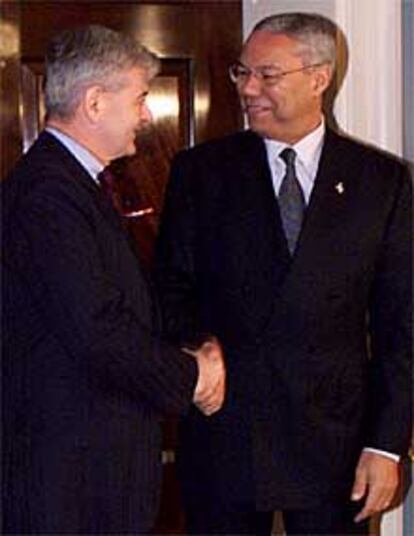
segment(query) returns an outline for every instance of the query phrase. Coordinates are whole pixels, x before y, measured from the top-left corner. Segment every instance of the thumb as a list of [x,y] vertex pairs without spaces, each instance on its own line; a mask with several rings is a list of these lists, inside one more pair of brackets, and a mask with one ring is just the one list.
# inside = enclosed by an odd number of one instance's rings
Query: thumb
[[357,467],[354,484],[352,489],[351,498],[352,501],[357,501],[363,498],[366,493],[368,484],[368,473],[364,465],[360,465]]

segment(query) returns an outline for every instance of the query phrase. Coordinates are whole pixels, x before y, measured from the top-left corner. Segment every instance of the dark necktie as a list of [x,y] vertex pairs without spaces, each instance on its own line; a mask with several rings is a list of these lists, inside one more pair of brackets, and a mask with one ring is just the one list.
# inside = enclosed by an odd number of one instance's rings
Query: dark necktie
[[98,175],[97,178],[101,186],[101,190],[104,195],[118,213],[122,215],[122,205],[120,196],[118,190],[116,186],[117,178],[113,173],[109,167],[105,167]]
[[286,148],[281,152],[279,156],[286,164],[286,172],[281,184],[278,197],[279,206],[284,230],[290,253],[293,255],[301,229],[305,208],[305,204],[303,192],[296,175],[295,166],[295,162],[296,154],[294,150],[290,148]]

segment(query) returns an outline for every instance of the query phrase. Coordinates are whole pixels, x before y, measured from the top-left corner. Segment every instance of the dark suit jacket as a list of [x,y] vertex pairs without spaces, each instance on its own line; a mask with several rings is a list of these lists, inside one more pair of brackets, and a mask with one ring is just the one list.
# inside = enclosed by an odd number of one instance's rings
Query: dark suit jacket
[[3,494],[4,532],[9,533],[64,534],[143,533],[150,527],[156,514],[160,484],[160,418],[165,411],[183,413],[190,404],[197,376],[195,361],[158,339],[154,322],[154,306],[148,282],[130,247],[119,217],[82,166],[53,136],[44,132],[3,185],[3,336]]
[[328,131],[314,188],[294,258],[289,257],[262,139],[251,132],[239,133],[179,154],[173,166],[158,245],[157,274],[166,322],[172,339],[189,340],[200,332],[215,333],[223,343],[228,366],[228,393],[224,409],[208,420],[194,411],[182,424],[182,473],[186,500],[196,504],[200,496],[220,496],[224,502],[255,500],[259,509],[314,507],[323,500],[348,497],[358,455],[364,445],[401,454],[406,451],[410,434],[411,264],[410,182],[406,168],[394,158]]

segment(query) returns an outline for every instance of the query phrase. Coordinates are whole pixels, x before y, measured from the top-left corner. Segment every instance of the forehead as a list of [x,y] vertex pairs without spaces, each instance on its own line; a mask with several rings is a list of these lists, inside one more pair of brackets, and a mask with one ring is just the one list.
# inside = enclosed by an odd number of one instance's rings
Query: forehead
[[250,66],[254,66],[272,64],[279,64],[284,65],[293,60],[297,61],[300,59],[298,55],[300,44],[298,41],[284,34],[276,34],[269,31],[261,30],[253,33],[248,39],[243,48],[239,59]]
[[123,87],[130,90],[139,92],[148,90],[150,79],[150,75],[148,69],[143,68],[139,67],[133,67],[123,71],[119,77]]

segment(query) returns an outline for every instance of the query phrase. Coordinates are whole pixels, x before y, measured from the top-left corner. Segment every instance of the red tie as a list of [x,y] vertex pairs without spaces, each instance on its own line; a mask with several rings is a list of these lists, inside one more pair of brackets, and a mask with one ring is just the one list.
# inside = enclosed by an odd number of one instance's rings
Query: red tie
[[100,184],[102,193],[118,214],[126,218],[137,218],[154,212],[154,208],[150,206],[140,208],[140,200],[130,196],[121,195],[121,192],[119,186],[119,177],[113,173],[110,167],[106,167],[98,174],[97,178]]
[[104,195],[109,201],[113,206],[116,211],[120,214],[122,214],[122,203],[119,191],[117,187],[117,178],[108,166],[99,173],[97,177]]

